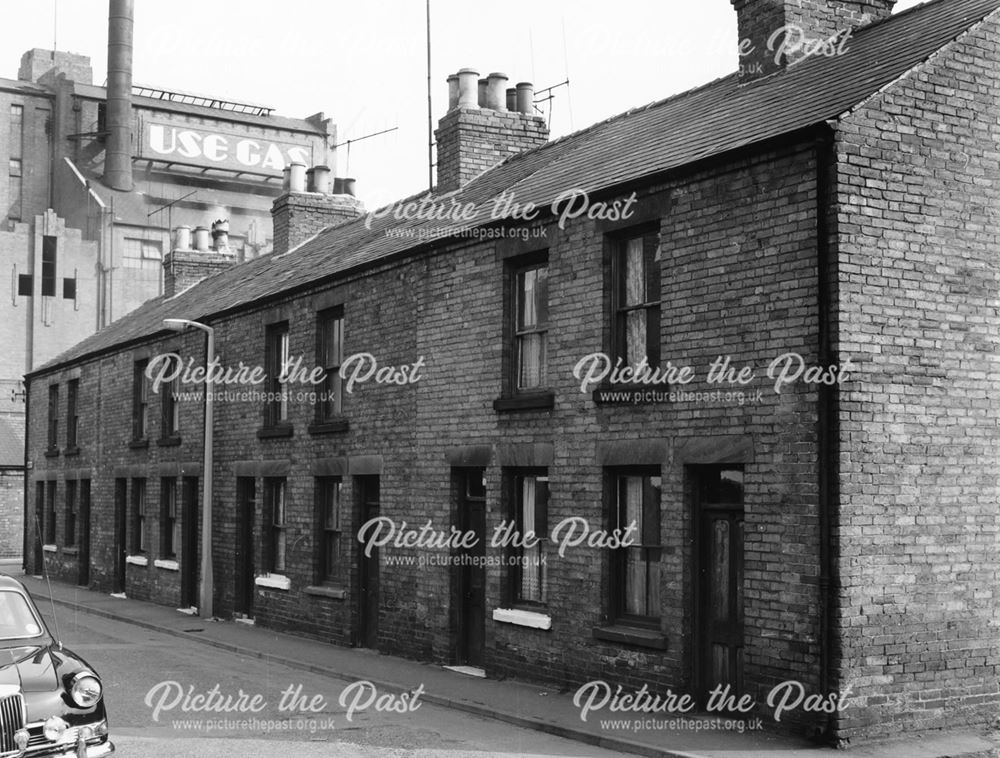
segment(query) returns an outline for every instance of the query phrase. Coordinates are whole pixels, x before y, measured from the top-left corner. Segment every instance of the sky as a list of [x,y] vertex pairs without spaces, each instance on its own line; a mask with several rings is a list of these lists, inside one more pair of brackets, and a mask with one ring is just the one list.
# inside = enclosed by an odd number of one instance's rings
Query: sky
[[[427,188],[428,121],[425,0],[386,0],[365,2],[337,0],[169,0],[136,0],[134,83],[165,89],[176,89],[273,107],[281,116],[304,117],[322,111],[337,124],[339,143],[394,128],[393,132],[361,141],[337,150],[336,174],[357,178],[359,196],[370,209]],[[431,87],[434,124],[445,113],[448,75],[463,67],[507,73],[511,82],[532,81],[538,91],[569,80],[544,107],[553,137],[576,131],[611,116],[725,76],[737,68],[736,14],[728,0],[431,0]],[[95,84],[105,83],[108,0],[6,0],[4,10],[6,32],[0,41],[0,77],[15,78],[21,54],[32,47],[66,50],[91,56]],[[918,4],[918,0],[899,0],[896,13]]]

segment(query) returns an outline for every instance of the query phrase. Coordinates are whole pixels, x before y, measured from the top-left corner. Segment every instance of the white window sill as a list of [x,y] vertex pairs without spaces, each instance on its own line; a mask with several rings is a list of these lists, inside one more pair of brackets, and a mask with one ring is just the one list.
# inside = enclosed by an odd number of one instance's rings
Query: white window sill
[[179,563],[175,560],[161,560],[159,559],[154,561],[154,567],[170,571],[179,571]]
[[41,549],[45,552],[53,552],[51,553],[57,552],[58,548],[56,544],[44,544]]
[[495,621],[544,630],[551,630],[552,622],[551,616],[541,613],[517,609],[507,609],[499,608],[493,610],[493,620]]
[[138,555],[128,555],[125,560],[127,564],[139,566],[148,566],[148,559],[146,556]]
[[255,585],[259,587],[288,591],[291,587],[291,583],[289,578],[278,574],[269,574],[255,577]]

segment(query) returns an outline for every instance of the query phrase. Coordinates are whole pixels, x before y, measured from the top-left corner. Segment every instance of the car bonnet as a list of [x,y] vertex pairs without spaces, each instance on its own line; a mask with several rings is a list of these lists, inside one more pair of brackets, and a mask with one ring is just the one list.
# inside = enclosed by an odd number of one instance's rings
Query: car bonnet
[[21,647],[0,649],[0,684],[20,686],[25,692],[43,692],[55,690],[59,685],[53,658],[49,646],[27,645]]

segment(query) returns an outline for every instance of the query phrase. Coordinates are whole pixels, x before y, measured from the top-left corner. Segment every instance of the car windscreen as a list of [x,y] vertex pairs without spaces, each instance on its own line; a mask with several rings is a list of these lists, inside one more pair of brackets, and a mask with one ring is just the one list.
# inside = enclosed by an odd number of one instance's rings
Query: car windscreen
[[39,637],[42,633],[41,623],[26,598],[16,591],[2,590],[0,594],[0,640]]

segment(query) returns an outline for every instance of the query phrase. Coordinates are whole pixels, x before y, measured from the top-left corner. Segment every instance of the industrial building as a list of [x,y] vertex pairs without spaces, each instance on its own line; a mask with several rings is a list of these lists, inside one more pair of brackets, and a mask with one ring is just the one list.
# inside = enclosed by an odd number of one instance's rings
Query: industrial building
[[[0,155],[8,177],[0,183],[0,254],[9,286],[0,311],[0,334],[5,348],[0,367],[0,450],[23,448],[24,374],[164,291],[165,272],[183,264],[184,250],[171,258],[171,229],[184,225],[192,227],[191,243],[219,247],[220,261],[249,259],[269,253],[274,243],[269,207],[281,189],[283,170],[294,161],[324,165],[334,160],[335,128],[320,112],[306,119],[284,118],[264,106],[140,85],[132,77],[132,11],[130,1],[110,4],[107,86],[95,86],[88,56],[36,48],[23,53],[16,79],[0,79]],[[0,459],[0,524],[11,525],[0,537],[0,558],[20,555],[23,457],[13,460]],[[215,221],[226,221],[229,231],[208,237]]]

